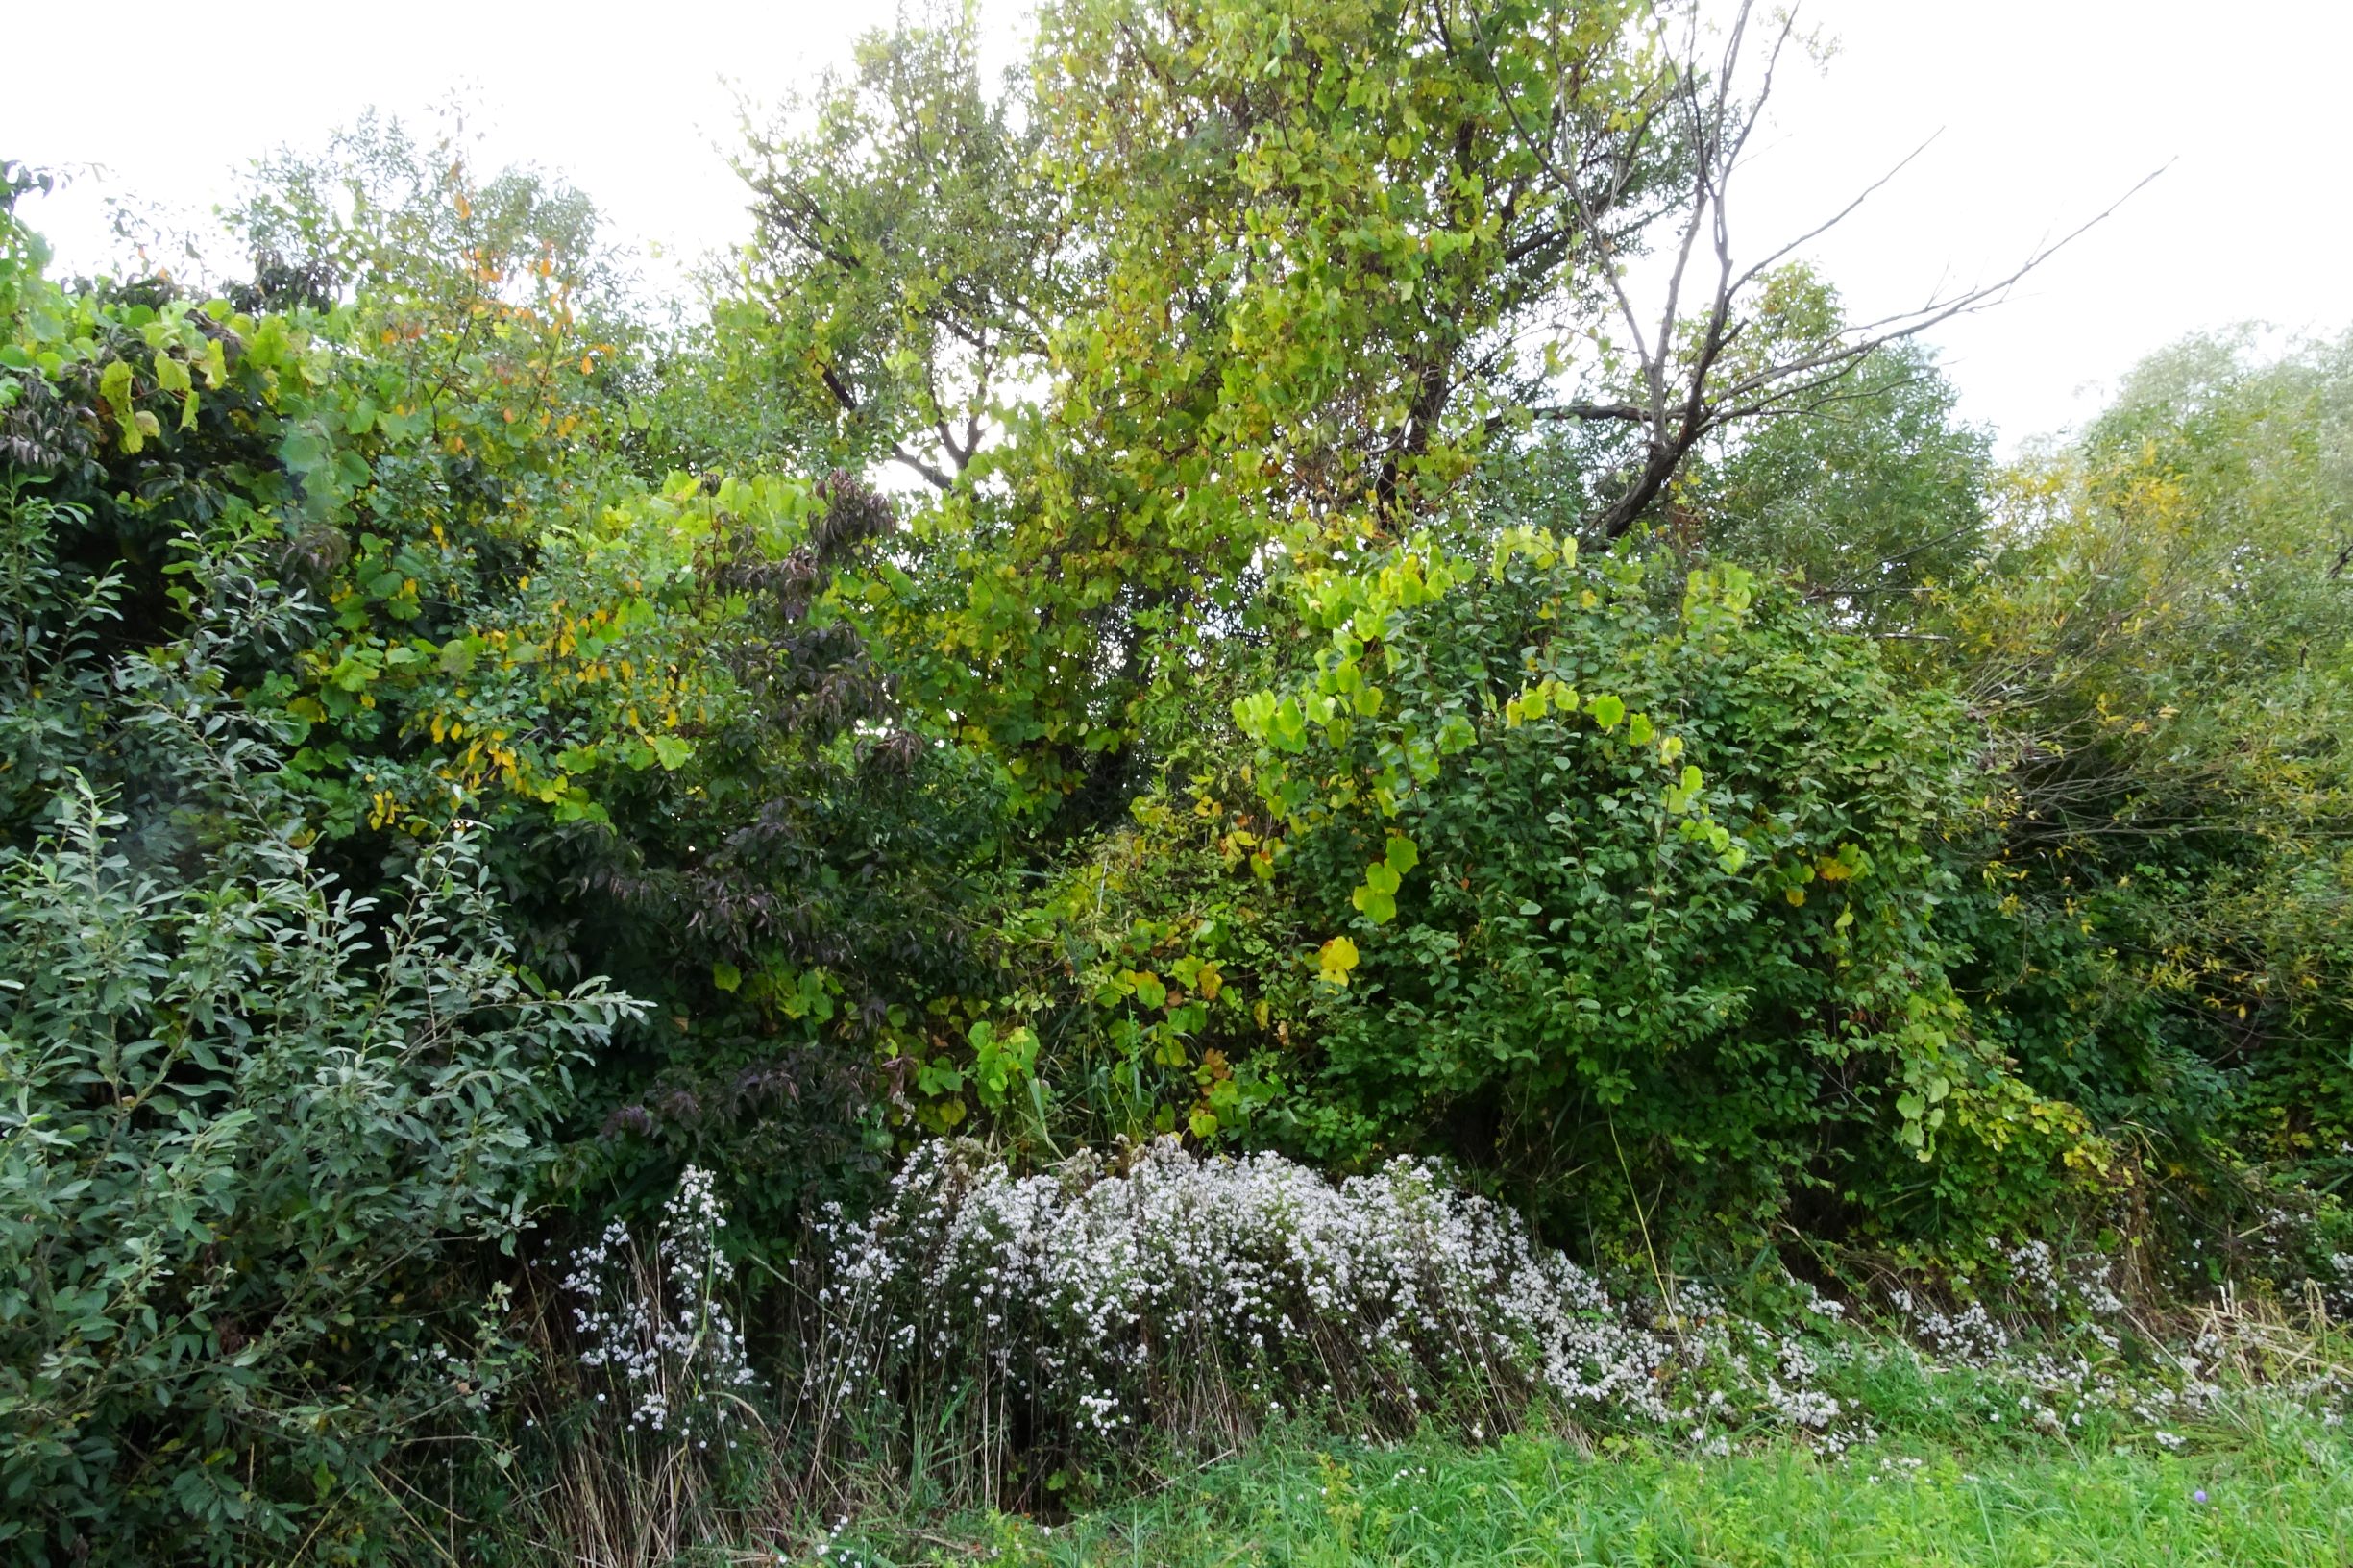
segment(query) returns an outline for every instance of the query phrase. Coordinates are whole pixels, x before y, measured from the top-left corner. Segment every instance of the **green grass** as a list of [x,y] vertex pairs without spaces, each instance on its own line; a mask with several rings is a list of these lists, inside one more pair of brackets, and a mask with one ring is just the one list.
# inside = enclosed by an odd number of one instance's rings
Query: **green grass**
[[1513,1438],[1477,1449],[1434,1438],[1398,1447],[1268,1447],[1176,1479],[1148,1499],[1090,1513],[1051,1530],[1022,1519],[981,1520],[889,1541],[851,1530],[821,1560],[851,1565],[991,1561],[1034,1565],[1294,1565],[1299,1568],[1388,1564],[1718,1568],[1986,1565],[2220,1565],[2353,1568],[2353,1449],[2341,1434],[2299,1419],[2246,1431],[2182,1452],[2076,1453],[2057,1444],[1963,1455],[1892,1446],[1858,1449],[1840,1461],[1787,1446],[1757,1455],[1703,1460],[1668,1455],[1646,1444],[1614,1444],[1589,1454],[1557,1439]]

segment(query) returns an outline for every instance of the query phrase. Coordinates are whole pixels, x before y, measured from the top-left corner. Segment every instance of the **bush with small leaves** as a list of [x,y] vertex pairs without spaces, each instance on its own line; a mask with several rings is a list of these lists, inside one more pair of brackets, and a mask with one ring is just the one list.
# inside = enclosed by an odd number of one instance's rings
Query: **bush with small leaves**
[[595,981],[551,993],[517,965],[474,835],[460,828],[421,845],[397,902],[376,909],[313,866],[299,813],[279,783],[276,728],[236,702],[222,674],[234,650],[297,632],[304,606],[256,573],[256,539],[182,540],[184,634],[138,652],[100,652],[117,584],[108,576],[73,583],[49,550],[51,509],[6,497],[3,571],[26,591],[0,610],[8,745],[46,736],[47,800],[15,796],[0,858],[0,1556],[34,1564],[89,1553],[98,1561],[277,1559],[303,1547],[351,1560],[402,1556],[386,1469],[414,1442],[466,1437],[515,1361],[496,1311],[450,1265],[473,1249],[512,1248],[553,1156],[548,1135],[568,1097],[568,1067],[636,1006]]

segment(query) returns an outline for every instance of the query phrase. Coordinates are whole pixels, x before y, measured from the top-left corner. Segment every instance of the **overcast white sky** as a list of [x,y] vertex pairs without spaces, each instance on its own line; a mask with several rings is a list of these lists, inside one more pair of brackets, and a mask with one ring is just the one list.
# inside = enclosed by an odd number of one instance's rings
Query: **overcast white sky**
[[[1970,416],[1996,425],[2007,444],[2065,425],[2096,407],[2098,389],[2146,353],[2191,331],[2250,318],[2328,334],[2352,325],[2343,71],[2353,53],[2352,0],[1805,0],[1801,14],[1842,45],[1826,73],[1784,78],[1777,126],[1733,212],[1735,244],[1759,253],[1810,227],[1932,132],[1942,136],[1900,179],[1811,253],[1862,311],[1912,306],[1935,286],[1998,278],[2043,239],[2072,228],[2169,159],[2169,172],[1992,310],[1936,332]],[[384,7],[252,12],[237,33],[165,52],[181,75],[151,74],[140,91],[111,92],[66,70],[14,71],[0,98],[0,157],[106,170],[27,214],[60,242],[65,266],[93,267],[107,258],[98,196],[110,191],[200,215],[226,195],[244,161],[280,143],[309,144],[369,105],[414,116],[459,88],[473,100],[493,159],[529,161],[568,176],[600,202],[622,237],[685,256],[739,238],[745,219],[724,153],[735,141],[735,83],[757,103],[846,56],[853,35],[889,19],[888,5],[794,0],[741,6],[692,0],[625,8],[426,0]],[[184,7],[114,0],[106,31],[154,48],[195,28]]]

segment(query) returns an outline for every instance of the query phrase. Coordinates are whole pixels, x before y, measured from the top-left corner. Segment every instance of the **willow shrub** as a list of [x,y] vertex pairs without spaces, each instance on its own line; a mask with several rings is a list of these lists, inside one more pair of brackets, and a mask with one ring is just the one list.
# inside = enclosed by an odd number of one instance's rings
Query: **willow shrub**
[[4,496],[7,598],[0,610],[0,733],[14,777],[0,852],[0,1556],[23,1561],[277,1560],[304,1544],[338,1561],[402,1557],[400,1507],[385,1470],[434,1443],[425,1485],[448,1485],[510,1356],[494,1305],[452,1265],[471,1248],[512,1246],[554,1154],[549,1134],[568,1095],[568,1066],[636,1005],[594,983],[551,994],[518,966],[473,841],[461,831],[422,845],[396,901],[355,896],[315,867],[296,804],[281,780],[277,724],[241,705],[222,675],[239,653],[299,634],[302,604],[257,572],[257,539],[184,540],[181,635],[143,649],[106,652],[122,579],[61,564],[53,536],[75,522],[66,507]]

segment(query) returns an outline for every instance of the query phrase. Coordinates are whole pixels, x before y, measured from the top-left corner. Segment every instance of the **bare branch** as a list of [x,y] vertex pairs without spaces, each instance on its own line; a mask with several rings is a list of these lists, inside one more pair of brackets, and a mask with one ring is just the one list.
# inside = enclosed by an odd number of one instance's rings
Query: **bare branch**
[[1822,223],[1775,250],[1744,272],[1735,286],[1744,287],[1778,262],[1846,220],[1925,152],[1943,134],[1941,127],[1864,188],[1843,208]]
[[[902,444],[893,441],[890,450],[891,456],[913,471],[942,492],[952,491],[956,480],[935,465],[907,451]],[[854,419],[864,417],[861,405],[833,367],[829,365],[820,369],[821,380],[844,413]]]
[[[1723,397],[1727,403],[1783,380],[1829,365],[1844,368],[1876,350],[1916,335],[1952,319],[1998,304],[2007,290],[2114,212],[2172,165],[2170,161],[2148,174],[2102,210],[2056,241],[2039,247],[2013,272],[1995,282],[1910,312],[1900,312],[1854,330],[1863,335],[1824,346],[1818,352],[1782,365],[1770,366],[1724,389]],[[1726,411],[1725,418],[1751,417],[1755,408],[1743,412]]]
[[[1777,265],[1848,218],[1918,159],[1936,138],[1927,138],[1825,220],[1743,268],[1735,265],[1728,211],[1732,184],[1766,110],[1784,51],[1796,34],[1795,10],[1778,19],[1753,92],[1740,93],[1742,59],[1752,48],[1752,0],[1740,0],[1711,72],[1701,70],[1696,10],[1675,63],[1663,75],[1661,100],[1639,124],[1634,140],[1620,153],[1622,171],[1640,166],[1646,142],[1660,133],[1656,113],[1671,110],[1692,166],[1659,308],[1648,331],[1628,288],[1617,247],[1596,220],[1582,182],[1555,151],[1565,127],[1556,123],[1542,139],[1532,135],[1492,66],[1488,76],[1543,172],[1577,213],[1634,349],[1636,400],[1581,400],[1529,411],[1533,418],[1584,420],[1644,426],[1641,453],[1628,485],[1589,522],[1604,538],[1616,538],[1647,512],[1701,440],[1729,423],[1821,407],[1832,388],[1871,354],[1999,301],[2020,281],[2105,219],[2165,170],[2160,167],[2058,240],[2037,246],[2017,268],[1998,280],[1949,296],[1939,289],[1921,307],[1843,329],[1808,344],[1797,344],[1738,374],[1724,375],[1728,352],[1741,333],[1740,310],[1746,294]],[[1685,297],[1703,233],[1714,256],[1714,280],[1703,306]]]
[[1550,421],[1574,421],[1594,422],[1603,421],[1642,422],[1652,418],[1649,410],[1638,404],[1628,403],[1611,404],[1575,403],[1527,409],[1527,413],[1532,418]]

